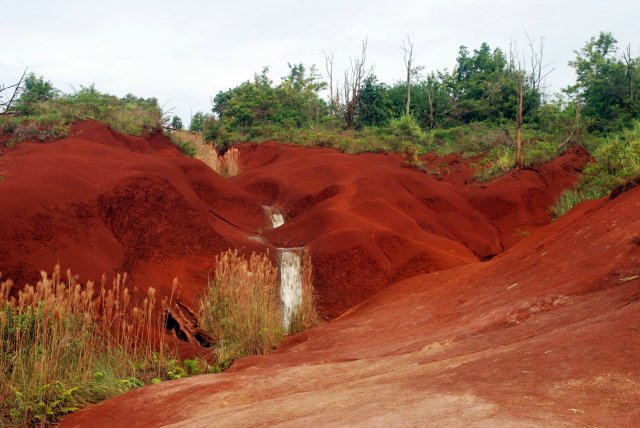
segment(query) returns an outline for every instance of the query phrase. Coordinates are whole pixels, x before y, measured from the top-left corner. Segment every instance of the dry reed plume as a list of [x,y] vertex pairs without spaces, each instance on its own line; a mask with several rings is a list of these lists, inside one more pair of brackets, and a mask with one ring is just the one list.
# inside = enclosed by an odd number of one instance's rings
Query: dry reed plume
[[236,176],[240,173],[239,162],[239,152],[237,148],[233,147],[228,150],[223,156],[219,155],[215,147],[205,141],[203,136],[199,133],[181,130],[170,131],[172,138],[190,146],[195,149],[195,157],[203,162],[219,174],[228,177]]
[[[241,357],[246,355],[271,353],[280,343],[288,332],[283,328],[283,312],[279,294],[278,270],[274,267],[267,255],[252,254],[248,260],[239,254],[237,250],[229,250],[216,257],[214,279],[210,281],[205,298],[201,302],[200,317],[201,327],[217,340],[218,361],[224,361]],[[303,259],[303,286],[302,303],[294,314],[289,333],[296,333],[317,324],[319,319],[315,311],[313,290],[311,278],[311,261],[305,251]]]
[[[130,387],[139,386],[154,377],[163,378],[161,371],[170,357],[167,350],[164,334],[158,334],[163,327],[154,289],[150,287],[143,299],[136,301],[126,284],[126,276],[117,276],[108,288],[105,275],[98,289],[89,281],[82,287],[67,269],[66,282],[61,279],[60,266],[56,265],[51,276],[43,271],[36,287],[29,285],[22,290],[12,294],[13,283],[9,279],[0,283],[0,416],[0,424],[42,424],[54,422],[58,417],[90,402],[96,402],[122,392]],[[165,307],[170,303],[165,297],[160,304]]]
[[315,297],[312,282],[312,264],[310,255],[305,249],[302,255],[301,265],[302,287],[301,301],[299,307],[294,311],[288,333],[293,334],[301,332],[318,324],[320,319],[315,308]]
[[282,312],[278,298],[277,272],[266,255],[253,255],[247,260],[238,254],[237,250],[230,250],[216,257],[216,275],[209,285],[206,298],[202,301],[201,314],[202,327],[216,339],[218,344],[219,360],[234,359],[245,355],[269,353],[280,343],[284,335],[282,327]]

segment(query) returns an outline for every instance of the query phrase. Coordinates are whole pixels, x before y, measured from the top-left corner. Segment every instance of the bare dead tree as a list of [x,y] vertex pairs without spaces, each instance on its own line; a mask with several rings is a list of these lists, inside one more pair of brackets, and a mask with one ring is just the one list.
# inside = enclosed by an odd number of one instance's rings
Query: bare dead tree
[[629,43],[626,48],[623,52],[623,59],[626,65],[626,75],[628,83],[629,95],[630,100],[633,106],[637,108],[637,94],[635,93],[634,76],[634,59],[631,54],[631,46]]
[[[9,86],[5,86],[4,84],[0,84],[0,115],[6,115],[12,113],[10,109],[12,104],[16,99],[22,87],[23,82],[27,72],[27,69],[25,69],[18,82],[14,84]],[[7,99],[2,93],[6,91],[10,91],[10,95]]]
[[406,86],[407,90],[406,99],[405,115],[409,117],[410,111],[411,89],[412,58],[413,54],[413,44],[411,41],[409,36],[407,36],[407,42],[403,41],[402,49],[404,53],[404,60],[406,71]]
[[515,168],[523,168],[522,151],[522,142],[521,131],[523,119],[524,82],[526,74],[523,64],[524,60],[520,60],[517,46],[514,42],[510,42],[510,56],[509,63],[515,78],[516,94],[516,131],[515,144],[516,148],[515,155]]
[[372,71],[374,67],[366,68],[366,60],[367,38],[362,43],[360,58],[350,59],[350,67],[344,72],[343,93],[344,99],[342,109],[347,129],[352,129],[355,125],[355,120],[357,108],[360,101],[360,95],[362,83],[369,75]]
[[530,69],[528,79],[533,90],[542,95],[545,89],[544,84],[547,77],[556,69],[549,64],[544,64],[543,59],[544,52],[545,38],[543,37],[540,38],[537,47],[535,38],[533,38],[525,31],[528,43],[530,53],[530,57],[529,61],[530,65]]
[[334,61],[333,52],[329,57],[323,50],[323,54],[325,58],[325,67],[327,74],[329,82],[329,99],[331,110],[335,111],[337,105],[339,100],[339,93],[337,89],[334,97],[334,93],[333,65]]

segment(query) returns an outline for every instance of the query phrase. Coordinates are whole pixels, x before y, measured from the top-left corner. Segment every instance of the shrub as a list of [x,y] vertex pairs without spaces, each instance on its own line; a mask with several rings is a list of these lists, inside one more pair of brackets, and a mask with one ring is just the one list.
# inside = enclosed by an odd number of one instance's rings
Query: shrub
[[241,256],[237,250],[230,250],[217,256],[215,266],[215,278],[210,281],[206,294],[201,301],[200,316],[200,326],[210,335],[217,340],[216,348],[219,365],[247,355],[269,353],[279,345],[287,333],[297,333],[317,324],[319,319],[315,311],[314,298],[311,275],[311,261],[306,252],[302,255],[301,268],[302,292],[299,304],[292,314],[288,332],[283,325],[283,309],[280,299],[280,284],[277,270],[270,261],[267,255],[252,254],[248,260]]
[[300,304],[293,313],[289,327],[289,334],[293,334],[301,332],[318,324],[320,319],[315,308],[315,299],[312,282],[312,264],[311,259],[307,251],[304,251],[301,262],[301,273],[302,291]]
[[507,172],[513,168],[515,164],[515,153],[513,148],[502,145],[498,145],[491,149],[485,158],[481,162],[480,167],[477,172],[475,178],[479,181],[487,181]]
[[68,133],[72,123],[79,120],[92,119],[104,122],[117,131],[132,135],[138,135],[160,127],[162,123],[162,112],[155,99],[143,99],[131,95],[121,98],[99,92],[93,85],[83,88],[75,94],[59,96],[58,91],[50,91],[45,94],[41,94],[42,88],[23,94],[25,98],[20,105],[16,115],[9,119],[3,121],[3,131],[10,134],[12,143],[28,140],[38,140],[43,141],[65,137]]
[[278,291],[277,271],[266,255],[252,254],[248,261],[235,250],[230,250],[216,257],[215,266],[215,278],[209,283],[206,295],[202,301],[200,313],[201,327],[217,340],[218,361],[238,358],[246,355],[270,353],[283,340],[282,311],[278,298]]
[[640,121],[635,121],[630,128],[615,134],[598,146],[592,153],[594,161],[585,168],[583,177],[575,190],[565,191],[561,196],[552,209],[554,215],[558,217],[569,211],[572,207],[583,200],[600,198],[604,196],[616,187],[633,178],[640,177]]
[[[0,283],[0,425],[44,424],[53,423],[61,416],[89,403],[94,403],[156,379],[170,379],[175,359],[165,343],[164,336],[153,332],[162,331],[164,320],[157,308],[155,289],[149,288],[146,297],[137,300],[125,285],[126,276],[117,276],[108,288],[105,276],[99,288],[89,281],[83,287],[75,281],[69,270],[66,274],[68,280],[63,282],[58,264],[50,277],[42,271],[42,278],[35,287],[29,285],[16,293],[12,293],[13,284],[9,279]],[[171,298],[161,301],[162,307],[170,304]]]
[[402,117],[390,120],[389,125],[392,134],[400,139],[407,140],[414,143],[420,143],[424,138],[424,133],[418,123],[412,115],[404,115]]
[[198,152],[196,144],[197,134],[189,132],[183,131],[169,131],[168,136],[171,142],[177,146],[183,153],[190,157],[197,157]]

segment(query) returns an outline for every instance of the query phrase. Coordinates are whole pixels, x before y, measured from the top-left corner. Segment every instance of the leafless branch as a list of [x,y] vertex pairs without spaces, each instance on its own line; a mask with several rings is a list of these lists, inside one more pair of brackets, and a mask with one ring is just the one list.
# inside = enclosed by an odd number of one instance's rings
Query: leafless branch
[[410,38],[407,34],[407,42],[403,41],[402,49],[404,53],[404,61],[407,72],[406,77],[406,84],[407,90],[405,111],[405,115],[409,117],[410,111],[411,87],[411,78],[412,64],[413,48],[414,46],[410,39]]
[[[17,97],[20,91],[25,77],[27,72],[27,68],[26,67],[18,82],[12,85],[8,86],[0,85],[0,115],[11,114],[10,107]],[[3,92],[12,89],[14,90],[11,95],[7,101],[3,101],[2,91]]]
[[362,43],[361,53],[359,58],[350,58],[350,65],[349,69],[345,70],[343,86],[344,104],[342,107],[346,126],[350,129],[354,127],[355,123],[355,118],[357,107],[360,101],[360,94],[362,83],[373,71],[373,66],[368,69],[365,68],[366,62],[366,53],[368,40],[366,38]]

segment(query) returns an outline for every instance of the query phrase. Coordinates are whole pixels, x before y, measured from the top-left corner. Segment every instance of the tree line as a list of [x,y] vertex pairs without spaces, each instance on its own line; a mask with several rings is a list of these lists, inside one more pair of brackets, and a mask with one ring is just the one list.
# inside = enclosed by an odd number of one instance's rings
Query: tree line
[[212,109],[210,113],[198,112],[192,117],[190,130],[203,131],[212,139],[228,130],[241,131],[250,136],[258,136],[272,128],[291,127],[295,128],[322,127],[350,129],[387,126],[391,120],[409,115],[423,130],[443,129],[475,122],[494,122],[517,121],[520,108],[524,123],[536,126],[569,126],[577,120],[587,132],[604,133],[616,131],[640,116],[638,93],[640,89],[640,59],[632,54],[630,45],[621,52],[612,33],[601,33],[583,46],[569,64],[576,72],[576,82],[553,96],[545,92],[544,80],[549,70],[543,63],[544,38],[537,43],[530,38],[527,52],[512,48],[507,51],[483,43],[475,50],[461,45],[452,70],[438,70],[422,75],[423,67],[413,65],[413,42],[403,44],[407,72],[406,79],[389,84],[379,80],[367,62],[365,40],[360,54],[338,80],[334,77],[333,56],[325,55],[326,80],[315,67],[289,63],[289,73],[276,83],[271,80],[266,67],[253,77],[237,86],[217,93],[212,100]]

